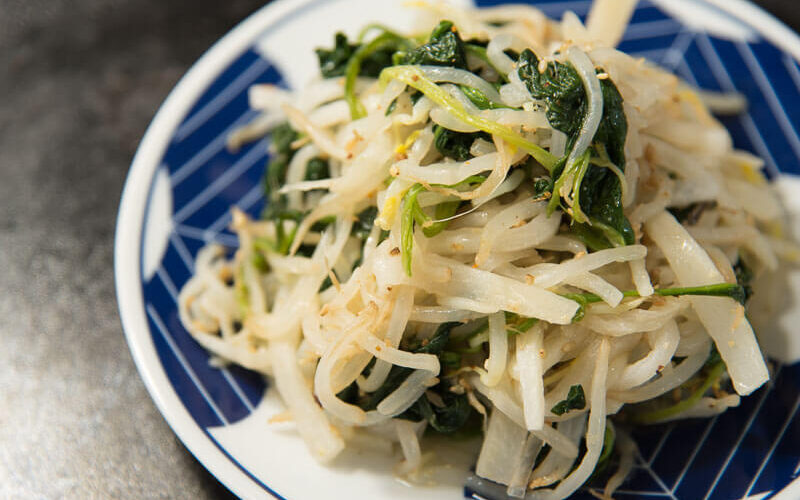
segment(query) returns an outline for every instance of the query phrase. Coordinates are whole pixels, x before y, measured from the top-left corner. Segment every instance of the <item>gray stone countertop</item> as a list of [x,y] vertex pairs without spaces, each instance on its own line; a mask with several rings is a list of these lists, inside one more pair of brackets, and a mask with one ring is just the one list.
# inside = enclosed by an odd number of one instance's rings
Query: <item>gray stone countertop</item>
[[[0,237],[0,498],[227,498],[232,497],[179,442],[150,399],[133,364],[118,317],[113,278],[112,250],[116,211],[127,170],[141,136],[162,100],[188,67],[218,38],[265,2],[256,0],[0,0]],[[800,26],[800,13],[794,0],[766,0],[759,2],[796,29]]]

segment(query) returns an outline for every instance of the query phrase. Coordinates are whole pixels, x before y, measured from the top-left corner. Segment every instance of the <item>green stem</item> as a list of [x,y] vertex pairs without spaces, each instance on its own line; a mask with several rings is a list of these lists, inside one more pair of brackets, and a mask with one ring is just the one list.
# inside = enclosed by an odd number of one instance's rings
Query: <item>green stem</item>
[[[654,290],[654,295],[665,296],[676,296],[689,295],[729,297],[738,300],[743,293],[743,289],[740,285],[732,283],[721,283],[717,284],[692,287],[683,287],[659,289]],[[563,296],[584,304],[588,304],[601,302],[603,299],[597,295],[590,293],[583,293],[575,294],[566,292]],[[633,297],[640,297],[639,293],[635,290],[622,291],[624,297],[628,298]]]
[[359,47],[348,62],[345,72],[345,99],[348,104],[352,119],[355,120],[366,116],[366,110],[355,94],[355,85],[363,60],[375,52],[387,47],[412,47],[408,40],[390,31],[386,31],[368,43]]
[[722,376],[726,369],[725,365],[721,360],[708,369],[708,374],[702,385],[698,388],[687,398],[671,406],[657,410],[634,414],[633,418],[634,422],[644,424],[650,424],[659,422],[688,410],[697,404],[709,388]]
[[405,271],[408,276],[412,276],[412,262],[413,240],[414,223],[416,214],[415,206],[418,208],[416,197],[424,188],[419,184],[414,184],[408,191],[404,197],[403,207],[401,214],[401,250],[402,260]]
[[557,160],[555,156],[540,146],[526,139],[507,126],[480,116],[468,113],[460,102],[431,80],[425,77],[420,69],[415,66],[395,66],[386,68],[381,72],[380,81],[384,85],[390,80],[395,79],[401,81],[423,93],[435,103],[441,106],[448,112],[460,121],[493,135],[497,135],[510,144],[526,151],[550,172]]
[[588,218],[583,212],[580,207],[580,192],[582,181],[588,170],[590,163],[590,150],[588,150],[576,160],[576,169],[572,192],[573,205],[572,208],[572,219],[579,223],[587,222]]

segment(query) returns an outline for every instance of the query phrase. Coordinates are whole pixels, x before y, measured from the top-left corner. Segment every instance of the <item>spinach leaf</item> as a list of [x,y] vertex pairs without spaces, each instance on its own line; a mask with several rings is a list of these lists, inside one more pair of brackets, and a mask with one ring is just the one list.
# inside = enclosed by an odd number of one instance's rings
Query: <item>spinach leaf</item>
[[[295,235],[296,227],[306,214],[302,212],[288,208],[288,199],[286,195],[278,193],[286,180],[287,169],[295,154],[291,144],[299,138],[299,133],[292,128],[288,123],[284,123],[274,128],[270,136],[270,147],[271,155],[264,178],[264,189],[266,204],[261,216],[265,220],[270,220],[275,223],[276,233],[274,241],[261,241],[260,246],[261,251],[271,251],[286,254],[291,246]],[[330,174],[328,162],[322,158],[314,157],[307,164],[305,180],[315,180],[328,178]],[[321,231],[331,220],[318,222],[311,228],[315,231]],[[289,221],[295,222],[295,228],[287,231],[283,224]]]
[[452,22],[443,20],[433,31],[430,36],[428,42],[406,53],[401,53],[395,57],[395,64],[448,66],[467,70],[466,58],[464,48],[464,43]]
[[401,415],[400,418],[418,421],[423,419],[427,420],[431,428],[437,432],[445,434],[450,434],[462,428],[467,422],[473,412],[473,408],[464,394],[456,394],[450,390],[453,384],[446,379],[429,390],[439,395],[443,402],[443,406],[432,405],[426,395],[419,398],[412,407]]
[[280,218],[293,218],[295,214],[288,214],[286,196],[276,193],[284,183],[288,166],[294,154],[291,144],[300,136],[287,122],[280,125],[273,129],[270,137],[271,143],[271,155],[264,179],[264,190],[267,203],[262,215],[264,219],[274,220]]
[[357,44],[350,44],[346,35],[337,31],[334,41],[334,47],[330,49],[318,48],[315,51],[318,57],[321,73],[324,78],[330,78],[344,75],[347,63],[355,52],[359,45]]
[[371,232],[374,225],[374,221],[377,215],[378,211],[377,207],[373,206],[370,206],[357,214],[357,219],[354,224],[352,229],[351,234],[362,240],[366,240]]
[[[383,385],[373,392],[363,401],[358,405],[363,409],[367,411],[375,409],[380,402],[387,396],[396,390],[408,377],[414,369],[393,365]],[[443,351],[449,340],[450,331],[460,323],[455,322],[442,323],[430,339],[416,347],[411,352],[433,354],[439,356]]]
[[318,157],[314,157],[308,161],[306,169],[305,180],[309,181],[325,179],[330,177],[329,165],[328,161]]
[[460,161],[465,161],[473,157],[470,151],[471,146],[475,139],[480,138],[491,140],[490,136],[484,132],[465,133],[457,132],[447,129],[438,125],[434,125],[433,129],[434,133],[434,144],[437,150],[444,156]]
[[[325,78],[330,78],[344,76],[349,62],[363,45],[349,43],[347,36],[340,32],[335,35],[333,48],[329,49],[319,48],[315,50],[319,61],[321,74]],[[379,46],[362,57],[357,75],[377,78],[383,68],[392,65],[392,56],[399,47],[395,44],[391,45],[379,44]]]
[[552,179],[548,177],[538,177],[533,179],[533,186],[534,192],[533,196],[535,200],[546,200],[552,198],[552,191],[553,187],[552,183]]
[[753,271],[749,268],[740,256],[733,268],[738,285],[742,288],[742,300],[739,301],[744,305],[753,294],[753,289],[751,285],[754,275]]
[[586,404],[584,391],[582,385],[572,385],[570,388],[566,399],[559,402],[551,409],[551,412],[556,415],[562,415],[573,409],[585,409]]
[[697,224],[704,211],[716,208],[718,202],[711,200],[713,201],[703,201],[690,204],[684,207],[671,207],[667,209],[679,222],[687,224],[691,226]]
[[619,179],[615,173],[608,168],[590,165],[580,185],[580,198],[582,210],[589,218],[593,226],[599,229],[607,240],[614,246],[632,245],[635,241],[634,232],[629,222],[623,213],[621,187]]
[[628,127],[623,105],[623,99],[615,84],[609,79],[599,80],[603,99],[603,115],[597,131],[593,139],[593,143],[603,144],[611,162],[624,172],[625,166],[625,156],[624,149]]
[[577,134],[580,130],[583,118],[586,113],[586,100],[583,84],[578,74],[571,65],[558,62],[552,62],[547,65],[544,72],[539,72],[539,58],[529,49],[525,49],[518,59],[518,74],[534,98],[545,102],[547,119],[554,128],[565,133],[569,138],[568,149],[571,149]]
[[[588,153],[573,164],[566,165],[567,154],[553,168],[553,192],[559,192],[561,187],[570,187],[572,195],[572,209],[567,211],[572,217],[573,230],[592,250],[631,244],[636,240],[633,230],[623,212],[621,176],[625,166],[624,148],[627,132],[627,121],[624,113],[622,96],[610,78],[599,81],[603,99],[603,116]],[[553,127],[567,135],[567,150],[571,151],[577,141],[587,109],[587,98],[583,84],[577,72],[569,63],[551,62],[544,67],[544,71],[539,71],[540,60],[531,50],[527,49],[519,56],[518,74],[534,98],[544,101],[548,120]],[[551,213],[563,200],[553,197],[548,209]],[[572,182],[572,186],[562,186],[566,180]]]

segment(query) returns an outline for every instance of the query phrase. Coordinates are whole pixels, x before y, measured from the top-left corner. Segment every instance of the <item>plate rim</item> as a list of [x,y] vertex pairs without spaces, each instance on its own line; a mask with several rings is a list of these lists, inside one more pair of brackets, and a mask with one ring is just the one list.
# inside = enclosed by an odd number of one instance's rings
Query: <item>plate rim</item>
[[[174,86],[160,105],[140,141],[125,179],[116,220],[114,240],[114,274],[117,304],[126,341],[137,369],[151,398],[168,425],[194,457],[231,492],[242,498],[282,498],[280,494],[247,473],[213,438],[207,431],[199,426],[185,407],[170,382],[155,350],[144,304],[141,264],[141,245],[154,179],[161,165],[160,161],[176,130],[196,100],[219,73],[240,54],[260,38],[268,27],[291,13],[321,3],[325,0],[274,0],[252,13],[217,40],[194,62]],[[690,0],[694,3],[706,3],[728,13],[756,31],[763,38],[800,62],[800,35],[763,8],[747,0]],[[796,478],[771,498],[787,500],[800,496],[800,478]],[[655,5],[665,0],[652,0]]]

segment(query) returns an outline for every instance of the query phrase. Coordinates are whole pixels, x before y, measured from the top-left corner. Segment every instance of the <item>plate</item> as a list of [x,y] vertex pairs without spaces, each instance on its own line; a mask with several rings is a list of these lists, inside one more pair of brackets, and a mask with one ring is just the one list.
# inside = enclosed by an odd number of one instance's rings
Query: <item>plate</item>
[[[212,240],[235,248],[237,239],[227,229],[232,204],[256,215],[263,205],[260,183],[266,159],[265,141],[250,144],[234,154],[224,148],[226,133],[255,116],[247,107],[247,88],[254,83],[275,83],[295,89],[315,74],[314,46],[328,46],[337,28],[353,34],[362,26],[377,19],[402,30],[411,27],[414,18],[399,0],[278,0],[261,9],[216,43],[187,73],[162,105],[143,139],[129,173],[119,210],[115,247],[115,272],[119,307],[125,333],[137,367],[155,403],[178,436],[204,466],[237,495],[247,498],[457,498],[474,495],[457,484],[409,488],[391,477],[392,459],[350,454],[326,468],[315,463],[291,428],[266,425],[266,419],[282,410],[280,404],[261,376],[236,367],[218,369],[209,365],[207,353],[193,341],[177,319],[176,293],[191,275],[197,250]],[[745,114],[724,120],[737,145],[765,158],[768,174],[776,180],[792,211],[800,214],[800,184],[794,176],[800,173],[800,108],[791,105],[800,102],[800,39],[785,26],[755,6],[740,0],[656,0],[640,2],[620,49],[659,62],[701,88],[745,93],[751,105]],[[727,499],[750,497],[800,498],[800,435],[800,364],[794,362],[800,349],[798,338],[770,336],[763,340],[766,350],[777,358],[772,382],[741,402],[741,406],[714,418],[653,427],[636,434],[641,451],[634,473],[618,493],[618,498]],[[590,0],[560,1],[531,1],[552,18],[570,9],[585,18]],[[799,324],[800,309],[787,313],[783,326]],[[800,296],[800,277],[788,276],[796,296]],[[476,0],[481,7],[501,2]],[[592,498],[586,491],[576,497]]]

